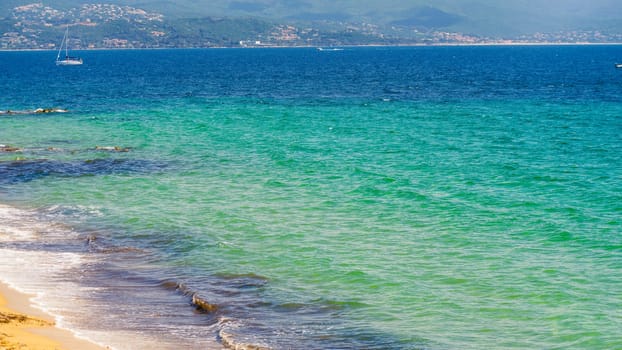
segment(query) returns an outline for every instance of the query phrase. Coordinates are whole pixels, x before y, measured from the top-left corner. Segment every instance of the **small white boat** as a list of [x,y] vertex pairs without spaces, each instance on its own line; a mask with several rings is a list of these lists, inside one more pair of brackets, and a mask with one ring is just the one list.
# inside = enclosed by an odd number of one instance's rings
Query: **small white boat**
[[617,63],[616,62],[615,67],[618,68],[622,69],[622,63]]
[[81,65],[83,64],[83,60],[80,58],[68,56],[67,56],[61,60],[57,60],[56,63],[56,65]]
[[[69,56],[68,47],[68,30],[69,26],[67,26],[66,30],[57,55],[56,62],[56,66],[63,66],[82,65],[83,63],[82,58]],[[64,46],[65,57],[61,58],[61,54],[63,50]]]

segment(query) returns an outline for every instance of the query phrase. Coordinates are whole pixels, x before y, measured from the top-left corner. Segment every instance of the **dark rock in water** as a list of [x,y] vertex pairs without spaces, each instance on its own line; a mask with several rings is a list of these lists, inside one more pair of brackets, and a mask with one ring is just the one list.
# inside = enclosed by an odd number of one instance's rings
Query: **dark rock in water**
[[0,144],[0,152],[15,152],[22,151],[22,149],[15,147],[10,146],[8,145],[4,145]]
[[30,110],[14,111],[12,110],[0,111],[0,115],[20,115],[39,114],[60,113],[67,113],[68,111],[64,109],[54,108],[38,108],[34,110]]
[[96,240],[97,240],[97,236],[96,236],[92,234],[90,235],[88,235],[86,239],[86,244],[89,245],[95,244]]
[[[43,148],[22,148],[16,147],[9,145],[4,144],[0,144],[0,152],[28,152],[32,153],[44,151],[51,152],[61,152],[65,150],[58,148],[51,146]],[[90,148],[86,151],[98,151],[117,152],[122,153],[126,152],[130,152],[131,148],[130,147],[112,146],[97,146],[94,148]],[[70,152],[74,153],[78,151],[74,150]]]
[[121,246],[110,244],[105,243],[107,242],[101,242],[96,235],[90,234],[85,238],[87,248],[92,252],[96,253],[105,254],[112,254],[135,253],[144,253],[145,251],[141,249],[133,247],[127,246]]
[[209,313],[213,313],[217,311],[218,309],[218,305],[212,304],[204,300],[195,293],[192,297],[192,304],[196,306],[198,310],[200,310]]
[[39,108],[35,110],[34,109],[34,114],[51,113],[64,113],[69,112],[66,110],[54,108]]
[[97,146],[96,145],[95,150],[107,151],[116,152],[129,152],[130,150],[131,149],[127,147],[111,146]]

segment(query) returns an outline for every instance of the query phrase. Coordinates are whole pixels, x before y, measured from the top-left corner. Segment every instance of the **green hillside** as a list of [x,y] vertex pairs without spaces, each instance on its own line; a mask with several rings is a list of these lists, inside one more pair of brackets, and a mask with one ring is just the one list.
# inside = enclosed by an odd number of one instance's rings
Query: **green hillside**
[[[537,32],[565,30],[612,30],[622,32],[622,12],[619,7],[619,1],[605,0],[547,0],[511,0],[507,1],[487,0],[460,1],[456,0],[349,0],[334,1],[324,0],[134,0],[106,0],[105,3],[131,6],[161,13],[171,19],[213,17],[256,17],[268,20],[283,20],[307,22],[366,22],[378,25],[399,25],[429,28],[448,29],[481,35],[514,35]],[[96,1],[82,0],[43,0],[43,4],[54,8],[67,9]],[[7,15],[14,6],[32,3],[36,0],[2,0],[0,4],[0,11]]]
[[117,2],[161,12],[174,17],[219,16],[253,16],[272,19],[288,19],[304,21],[367,22],[382,25],[397,24],[450,29],[482,35],[512,35],[548,31],[566,30],[605,29],[622,31],[622,13],[619,1],[605,0],[547,0],[511,0],[507,1],[487,0],[354,0],[331,1],[327,0],[265,0],[243,1],[217,0],[162,0],[158,1],[138,0],[115,0]]

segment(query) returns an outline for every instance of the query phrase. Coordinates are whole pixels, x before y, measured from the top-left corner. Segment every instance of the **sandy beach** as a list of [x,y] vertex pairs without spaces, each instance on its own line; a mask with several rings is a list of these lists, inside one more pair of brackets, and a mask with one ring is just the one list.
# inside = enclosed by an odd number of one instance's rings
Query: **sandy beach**
[[46,350],[50,349],[59,350],[72,350],[76,349],[89,350],[98,350],[107,349],[93,343],[77,338],[69,331],[55,327],[54,319],[49,315],[31,306],[29,296],[18,292],[4,284],[0,282],[0,350],[26,349],[31,350]]

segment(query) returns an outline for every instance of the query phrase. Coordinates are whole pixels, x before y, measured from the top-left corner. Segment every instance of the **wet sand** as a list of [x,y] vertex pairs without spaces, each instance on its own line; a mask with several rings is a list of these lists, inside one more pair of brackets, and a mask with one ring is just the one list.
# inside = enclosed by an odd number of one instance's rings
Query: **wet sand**
[[69,331],[55,327],[54,319],[49,315],[31,306],[29,296],[18,292],[4,284],[0,282],[0,350],[71,350],[77,349],[86,350],[100,350],[109,349],[76,337]]

